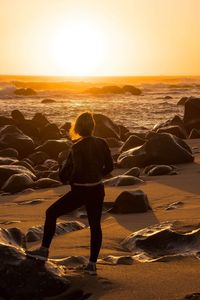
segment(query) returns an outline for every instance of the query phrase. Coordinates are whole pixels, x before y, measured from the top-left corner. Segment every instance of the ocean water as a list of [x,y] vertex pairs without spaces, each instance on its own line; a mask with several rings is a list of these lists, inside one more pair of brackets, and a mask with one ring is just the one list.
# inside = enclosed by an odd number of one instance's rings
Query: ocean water
[[[44,113],[50,121],[60,125],[67,121],[71,121],[80,113],[86,110],[107,115],[114,121],[125,126],[130,130],[134,132],[150,129],[159,122],[165,121],[171,118],[176,114],[183,117],[184,108],[176,104],[183,96],[200,96],[200,80],[185,79],[175,85],[168,82],[138,83],[136,86],[142,90],[141,96],[135,96],[127,94],[121,95],[115,95],[111,94],[107,95],[95,96],[69,90],[37,90],[37,96],[31,97],[16,97],[13,93],[16,87],[10,82],[0,82],[0,115],[10,116],[11,110],[18,109],[23,113],[26,118],[32,118],[36,112]],[[55,103],[42,104],[41,101],[46,98],[55,99]],[[165,99],[166,95],[172,97],[171,99]],[[28,86],[27,81],[25,86]]]

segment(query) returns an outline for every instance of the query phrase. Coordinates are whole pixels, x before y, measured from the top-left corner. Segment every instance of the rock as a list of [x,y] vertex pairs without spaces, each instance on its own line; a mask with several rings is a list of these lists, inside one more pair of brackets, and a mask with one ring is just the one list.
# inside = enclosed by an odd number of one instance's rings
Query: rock
[[123,162],[126,157],[127,161],[130,156],[131,164],[130,168],[136,166],[139,167],[144,167],[151,164],[175,164],[182,163],[193,162],[194,158],[192,155],[192,152],[189,146],[181,139],[170,134],[166,133],[156,133],[143,145],[126,151],[120,154],[117,161],[119,167],[124,167]]
[[49,125],[49,122],[46,117],[46,116],[40,113],[36,113],[32,119],[32,122],[36,128],[41,129],[47,125],[48,123]]
[[189,256],[194,257],[195,253],[198,254],[199,248],[199,242],[200,230],[199,228],[190,232],[184,233],[180,233],[172,230],[172,226],[169,222],[165,222],[160,224],[154,225],[135,232],[128,236],[121,242],[121,246],[127,251],[127,250],[137,254],[133,257],[137,260],[142,262],[163,261],[168,261],[173,258],[177,256]]
[[185,105],[185,102],[190,98],[188,97],[182,97],[177,103],[177,105]]
[[177,137],[184,139],[188,138],[187,137],[187,134],[184,128],[184,130],[179,126],[175,125],[173,126],[169,126],[160,128],[155,132],[160,133],[169,133],[176,136]]
[[56,160],[50,159],[49,159],[45,160],[46,161],[42,164],[46,167],[48,168],[46,169],[50,169],[56,165],[57,168],[58,166],[58,164]]
[[119,130],[120,140],[125,141],[127,138],[126,134],[130,133],[129,132],[129,130],[124,126],[120,124],[118,126]]
[[128,137],[128,138],[123,145],[120,150],[120,152],[123,152],[132,148],[143,145],[145,142],[145,140],[135,135],[132,135]]
[[40,171],[36,171],[37,179],[45,178],[49,178],[49,176],[51,173],[51,171],[49,170],[42,170]]
[[43,164],[45,160],[46,160],[50,157],[43,151],[38,151],[36,152],[35,152],[29,155],[29,159],[31,160],[33,164],[37,166],[38,165]]
[[59,153],[57,160],[59,165],[60,165],[64,162],[63,161],[67,159],[69,152],[70,149],[63,151]]
[[110,148],[118,148],[122,146],[122,142],[115,138],[107,138],[105,139],[107,143]]
[[51,174],[48,175],[48,178],[58,181],[60,181],[59,174],[59,172],[57,171],[53,171],[49,173]]
[[21,160],[23,161],[18,161],[13,163],[13,165],[19,166],[23,166],[24,167],[30,171],[34,174],[35,174],[35,171],[31,164],[30,165],[27,161]]
[[0,165],[9,165],[17,162],[19,160],[13,159],[15,158],[5,157],[1,157],[0,155]]
[[131,85],[125,85],[124,87],[123,85],[122,92],[127,93],[129,93],[133,95],[140,95],[142,93],[141,90]]
[[32,152],[35,146],[33,140],[22,132],[21,130],[14,126],[10,125],[6,125],[0,128],[0,143],[2,143],[6,145],[5,148],[13,148],[17,150],[19,154],[20,157],[22,158],[26,156]]
[[183,206],[185,204],[181,201],[176,201],[178,202],[174,202],[168,205],[165,209],[166,210],[172,210]]
[[0,116],[0,127],[6,125],[14,125],[14,123],[13,119],[3,116]]
[[93,114],[93,115],[95,122],[95,128],[94,135],[98,137],[107,138],[115,138],[119,140],[120,136],[119,135],[119,129],[117,125],[110,119],[106,116],[102,114]]
[[69,140],[65,139],[61,139],[63,140],[49,140],[45,142],[41,145],[36,148],[35,151],[41,151],[47,153],[47,154],[50,158],[57,159],[60,152],[69,150],[72,144]]
[[113,206],[109,212],[114,213],[126,213],[124,214],[131,213],[143,213],[151,209],[149,204],[147,195],[142,191],[141,190],[138,190],[134,191],[125,191],[120,194],[115,201]]
[[189,138],[190,139],[196,139],[200,138],[200,130],[198,130],[194,128],[190,131]]
[[0,272],[4,276],[0,276],[0,282],[1,292],[3,291],[4,298],[6,299],[25,300],[30,299],[28,300],[42,299],[60,294],[66,290],[69,287],[70,283],[69,279],[66,279],[66,275],[64,272],[63,268],[51,262],[46,262],[45,264],[39,263],[31,259],[26,259],[24,251],[13,239],[8,230],[1,229],[0,238]]
[[[51,261],[56,263],[58,265],[67,266],[72,267],[70,266],[83,265],[87,265],[88,261],[88,259],[86,257],[82,256],[69,256],[69,257],[58,259],[51,259]],[[72,298],[71,300],[73,300]]]
[[58,181],[48,178],[40,178],[40,179],[34,182],[31,187],[35,189],[51,188],[57,187],[61,185],[61,183],[62,182]]
[[16,149],[12,148],[8,148],[0,150],[0,156],[3,157],[7,157],[18,158],[18,151]]
[[48,123],[50,124],[46,124],[43,128],[41,128],[39,136],[41,142],[43,142],[49,140],[59,139],[61,138],[61,134],[59,129],[58,129],[57,125],[53,123]]
[[172,166],[166,165],[153,165],[146,167],[144,171],[144,173],[148,175],[149,176],[166,175],[170,175],[174,174],[174,168]]
[[15,119],[15,124],[22,132],[30,137],[35,139],[37,140],[39,136],[39,129],[35,127],[34,122],[33,124],[32,120],[16,121]]
[[134,155],[128,153],[129,150],[124,152],[117,158],[117,167],[120,168],[127,168],[142,167],[146,165],[147,163],[147,156],[144,154],[143,153]]
[[200,98],[198,98],[190,97],[185,103],[184,111],[184,115],[183,120],[186,128],[189,133],[193,128],[198,129],[200,129]]
[[33,183],[33,180],[26,174],[15,174],[10,177],[9,178],[4,184],[1,189],[5,192],[14,193],[20,192],[21,191],[25,189],[30,187]]
[[[66,222],[61,222],[56,224],[56,228],[55,235],[59,235],[67,233],[78,230],[84,229],[86,226],[82,223],[78,221],[70,221]],[[37,226],[36,226],[29,228],[26,234],[26,241],[29,242],[33,242],[42,240],[44,227],[43,225],[39,225]]]
[[134,185],[144,183],[144,181],[136,177],[127,175],[120,175],[113,177],[109,179],[104,180],[104,184],[110,186],[123,186]]
[[125,265],[132,265],[134,261],[132,257],[133,256],[116,256],[110,255],[105,257],[101,260],[99,261],[108,262],[109,264],[116,265],[120,265],[118,264]]
[[163,98],[166,100],[172,99],[174,98],[168,95]]
[[25,120],[24,115],[18,110],[13,110],[11,113],[11,115],[12,119],[13,119],[18,122],[24,122]]
[[37,94],[33,89],[29,88],[19,88],[18,90],[17,88],[14,92],[15,95],[24,96],[33,96]]
[[134,176],[135,177],[139,177],[140,175],[140,168],[136,167],[134,167],[130,169],[123,174],[125,175]]
[[41,103],[46,104],[50,103],[54,103],[57,102],[53,99],[47,98],[45,100],[44,98],[41,102]]
[[8,178],[15,174],[26,175],[32,179],[33,180],[37,179],[36,178],[36,176],[30,171],[26,168],[22,166],[10,165],[4,165],[0,166],[0,188],[8,179]]
[[200,300],[200,293],[191,293],[193,294],[189,294],[185,296],[182,300]]
[[139,95],[141,94],[141,90],[131,85],[126,85],[122,88],[121,88],[117,86],[105,86],[101,88],[95,87],[93,87],[85,91],[85,93],[96,94],[94,95],[111,94],[118,94],[129,93],[133,95]]

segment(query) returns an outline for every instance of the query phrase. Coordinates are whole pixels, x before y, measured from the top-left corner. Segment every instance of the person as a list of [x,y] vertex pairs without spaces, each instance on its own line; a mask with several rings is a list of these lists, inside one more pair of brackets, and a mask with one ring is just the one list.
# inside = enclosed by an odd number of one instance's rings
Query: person
[[84,112],[78,116],[70,131],[72,139],[79,137],[72,146],[67,159],[60,169],[60,178],[63,183],[70,182],[71,190],[59,199],[47,209],[42,242],[41,247],[35,250],[27,251],[27,256],[37,258],[43,260],[48,260],[49,248],[56,229],[56,219],[62,215],[69,213],[78,208],[84,205],[86,209],[90,230],[90,256],[88,264],[85,268],[85,272],[96,275],[96,262],[101,248],[102,240],[101,219],[103,202],[105,194],[102,179],[113,170],[113,162],[109,148],[105,140],[93,135],[95,124],[93,116],[90,112]]

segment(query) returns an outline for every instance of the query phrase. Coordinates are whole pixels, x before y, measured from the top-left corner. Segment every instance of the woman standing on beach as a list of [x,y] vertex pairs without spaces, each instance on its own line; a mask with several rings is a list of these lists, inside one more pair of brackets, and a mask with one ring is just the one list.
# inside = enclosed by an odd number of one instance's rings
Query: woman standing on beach
[[104,186],[102,182],[102,178],[113,170],[113,162],[110,151],[107,144],[104,139],[93,136],[95,124],[92,114],[88,112],[85,112],[78,116],[73,127],[70,131],[72,136],[78,136],[79,138],[73,145],[67,159],[60,169],[60,178],[63,183],[69,182],[71,186],[71,190],[63,196],[47,209],[42,244],[40,248],[32,251],[27,251],[27,256],[37,258],[43,260],[48,260],[49,248],[56,229],[56,219],[62,215],[69,213],[78,208],[84,205],[86,209],[91,232],[90,249],[90,258],[88,264],[84,270],[90,274],[96,274],[96,263],[99,253],[101,247],[102,239],[101,221],[102,207],[105,194],[104,191]]

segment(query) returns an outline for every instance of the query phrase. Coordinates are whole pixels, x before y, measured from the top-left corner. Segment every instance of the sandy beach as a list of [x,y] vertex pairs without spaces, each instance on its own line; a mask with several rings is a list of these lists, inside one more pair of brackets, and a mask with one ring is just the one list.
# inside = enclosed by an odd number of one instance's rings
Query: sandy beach
[[[120,246],[120,242],[131,233],[152,225],[167,221],[173,223],[173,230],[181,232],[188,232],[200,227],[200,208],[199,204],[200,198],[200,186],[199,182],[200,176],[200,139],[186,141],[196,153],[194,163],[176,165],[178,174],[174,175],[157,176],[147,177],[143,176],[144,184],[134,186],[112,187],[106,187],[106,191],[105,202],[114,202],[116,198],[122,191],[135,190],[139,188],[147,194],[152,207],[152,211],[136,214],[114,214],[104,213],[102,218],[103,240],[102,248],[100,254],[100,259],[110,255],[118,256],[123,255],[131,255],[131,253],[126,251]],[[154,299],[183,299],[185,295],[199,292],[200,264],[198,259],[192,256],[186,257],[178,257],[162,262],[147,262],[145,263],[134,261],[132,265],[113,265],[100,261],[98,264],[98,277],[85,276],[72,265],[67,271],[75,288],[81,288],[87,293],[91,293],[90,299],[133,299],[137,300]],[[16,195],[0,195],[0,216],[1,228],[17,227],[24,232],[30,227],[43,224],[45,211],[47,207],[68,190],[70,186],[63,186],[53,189],[46,189],[15,194]],[[89,253],[89,229],[87,228],[55,237],[52,244],[50,252],[50,258],[62,258],[70,256],[83,256],[88,257]],[[21,201],[40,199],[41,203],[34,205],[18,205]],[[87,225],[87,218],[77,218],[73,215],[65,216],[65,220],[79,220]],[[166,210],[167,206],[175,202],[182,202],[181,206],[170,210]],[[116,169],[112,174],[121,174],[126,170],[120,169]],[[2,224],[4,221],[20,221],[9,225]],[[54,299],[67,299],[64,293],[63,296],[51,298]],[[31,243],[29,247],[35,247],[36,243]]]

